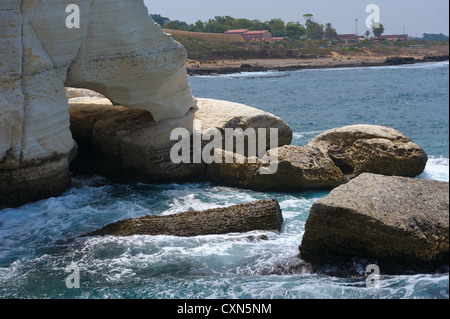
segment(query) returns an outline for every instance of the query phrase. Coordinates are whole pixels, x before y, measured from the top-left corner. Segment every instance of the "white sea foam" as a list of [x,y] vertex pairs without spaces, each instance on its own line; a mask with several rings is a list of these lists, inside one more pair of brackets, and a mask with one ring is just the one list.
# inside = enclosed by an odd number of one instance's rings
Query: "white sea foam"
[[258,71],[254,72],[243,72],[239,73],[223,74],[200,75],[196,76],[197,77],[204,77],[213,79],[214,78],[220,78],[241,79],[247,79],[268,78],[276,78],[285,77],[289,76],[289,72],[283,71]]
[[449,61],[442,61],[440,62],[429,62],[409,64],[398,65],[388,66],[347,67],[331,68],[307,69],[296,70],[288,71],[270,71],[248,72],[225,74],[199,75],[195,77],[201,77],[214,79],[215,78],[245,79],[266,78],[272,78],[285,77],[290,75],[289,71],[290,72],[325,72],[346,71],[351,70],[355,71],[362,70],[369,70],[376,69],[380,70],[387,69],[437,69],[449,66]]
[[444,157],[430,157],[426,167],[424,173],[419,176],[419,178],[435,180],[449,182],[449,159]]
[[293,133],[293,137],[296,138],[304,138],[306,136],[310,137],[311,136],[315,136],[324,132],[322,131],[314,130],[316,131],[295,132]]
[[351,70],[355,71],[362,70],[373,70],[396,69],[438,69],[449,66],[449,61],[443,61],[439,62],[432,62],[420,63],[408,64],[388,66],[383,66],[351,67],[330,68],[310,69],[306,69],[295,71],[293,72],[324,72],[347,71]]

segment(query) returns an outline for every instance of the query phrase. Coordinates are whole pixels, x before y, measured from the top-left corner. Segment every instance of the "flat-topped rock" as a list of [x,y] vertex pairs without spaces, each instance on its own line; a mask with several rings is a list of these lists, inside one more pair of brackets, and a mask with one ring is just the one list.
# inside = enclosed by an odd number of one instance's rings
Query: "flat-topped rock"
[[205,211],[192,211],[166,216],[145,216],[140,218],[123,220],[108,225],[96,231],[84,235],[81,237],[104,236],[117,236],[121,237],[139,235],[167,235],[183,237],[190,237],[204,235],[235,233],[242,233],[256,230],[277,231],[281,231],[283,220],[282,212],[277,201],[278,200],[264,200],[221,208],[210,209]]
[[398,177],[393,177],[371,174],[363,174],[350,182],[335,189],[326,197],[314,203],[311,209],[300,248],[301,258],[309,262],[319,264],[340,260],[349,261],[352,257],[375,258],[384,273],[408,271],[434,271],[438,266],[448,265],[449,259],[449,184],[445,182]]

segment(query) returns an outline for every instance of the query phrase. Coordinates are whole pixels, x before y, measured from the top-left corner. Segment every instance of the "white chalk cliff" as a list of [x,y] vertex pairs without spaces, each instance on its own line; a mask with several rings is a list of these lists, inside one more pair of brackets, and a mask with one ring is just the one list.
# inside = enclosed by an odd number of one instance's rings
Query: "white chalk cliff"
[[22,202],[64,190],[70,182],[68,167],[76,148],[70,130],[69,107],[64,87],[68,86],[92,89],[108,97],[112,102],[126,107],[146,110],[150,112],[155,120],[183,117],[197,102],[192,96],[185,69],[186,53],[182,46],[163,33],[160,27],[153,22],[142,0],[79,0],[75,2],[80,7],[80,28],[66,28],[66,20],[70,13],[65,10],[72,0],[1,0],[0,7],[0,207]]

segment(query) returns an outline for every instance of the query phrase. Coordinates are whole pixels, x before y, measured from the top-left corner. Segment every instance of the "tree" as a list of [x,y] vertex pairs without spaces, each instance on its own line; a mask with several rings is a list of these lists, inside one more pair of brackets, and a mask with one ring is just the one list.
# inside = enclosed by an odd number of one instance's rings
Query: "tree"
[[182,30],[187,31],[189,27],[189,25],[185,22],[184,22],[177,20],[173,20],[175,21],[172,21],[165,23],[163,27],[167,29],[178,30]]
[[365,31],[364,35],[366,39],[369,39],[371,33],[368,29],[367,31]]
[[385,30],[384,31],[384,26],[380,23],[376,24],[373,24],[372,27],[372,31],[375,37],[378,38],[383,34]]
[[286,29],[285,34],[289,39],[298,40],[306,35],[306,31],[305,27],[298,22],[288,22],[286,25]]
[[204,23],[200,20],[198,20],[195,24],[190,26],[189,29],[189,31],[194,32],[205,32],[205,23]]
[[258,30],[270,30],[270,28],[266,23],[262,22],[259,20],[252,20],[252,25],[247,29],[255,31]]
[[278,18],[277,19],[273,19],[265,23],[266,24],[270,27],[270,30],[273,36],[276,37],[281,37],[285,36],[286,32],[286,28],[285,23],[282,19]]
[[168,21],[169,23],[170,19],[166,17],[164,17],[158,14],[151,14],[152,19],[161,26],[164,26]]
[[313,39],[322,39],[324,35],[324,26],[318,23],[311,20],[306,24],[306,33],[308,38]]
[[235,24],[235,28],[238,29],[249,29],[253,24],[251,20],[247,19],[236,19]]
[[227,29],[233,29],[235,26],[235,20],[233,17],[229,16],[222,17],[218,16],[219,17],[215,17],[215,21],[216,20],[221,24]]
[[311,14],[306,14],[302,16],[305,18],[306,22],[305,24],[306,28],[306,34],[307,38],[314,39],[322,39],[324,35],[324,26],[318,23],[313,20],[313,15]]
[[327,23],[325,29],[324,33],[324,37],[331,40],[332,39],[336,39],[338,35],[335,28],[333,28],[331,23]]
[[224,20],[222,21],[216,17],[215,19],[209,19],[205,24],[205,28],[206,32],[211,33],[223,33],[227,30],[228,30],[224,24],[223,23]]
[[438,34],[432,34],[424,33],[423,36],[422,40],[427,41],[448,41],[449,39],[450,38],[442,33]]
[[311,14],[304,14],[303,17],[305,18],[306,22],[307,23],[311,21],[313,17],[313,15]]

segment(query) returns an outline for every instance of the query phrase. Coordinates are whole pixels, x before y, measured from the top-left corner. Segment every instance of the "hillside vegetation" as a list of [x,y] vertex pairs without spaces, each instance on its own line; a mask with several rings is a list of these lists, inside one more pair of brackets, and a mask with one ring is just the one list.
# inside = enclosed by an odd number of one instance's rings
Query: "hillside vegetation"
[[[287,39],[275,42],[265,42],[261,43],[257,42],[249,43],[245,42],[241,36],[216,33],[206,33],[164,29],[164,32],[171,35],[174,39],[182,44],[186,48],[188,55],[188,59],[204,63],[221,60],[275,59],[309,59],[332,58],[336,56],[346,57],[363,56],[371,57],[398,56],[411,55],[416,56],[439,53],[448,54],[448,42],[435,41],[422,42],[424,41],[412,41],[397,43],[390,43],[386,41],[382,43],[374,43],[370,41],[363,41],[359,43],[347,44],[329,41],[330,40],[293,40]],[[410,48],[411,45],[419,45],[424,46],[421,48]]]

